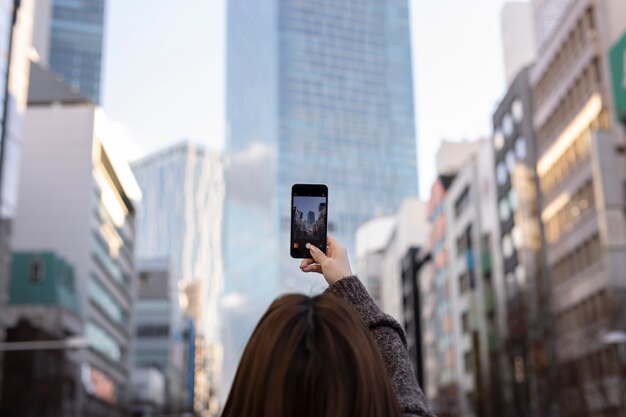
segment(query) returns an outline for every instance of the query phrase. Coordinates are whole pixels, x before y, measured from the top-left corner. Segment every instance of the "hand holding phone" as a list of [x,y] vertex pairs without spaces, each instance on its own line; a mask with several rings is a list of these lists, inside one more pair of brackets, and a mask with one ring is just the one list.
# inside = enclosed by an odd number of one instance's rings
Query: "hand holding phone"
[[293,258],[311,258],[310,250],[306,248],[306,244],[311,244],[326,253],[327,239],[328,190],[327,185],[319,184],[296,184],[292,186],[291,207],[291,228],[290,253]]
[[331,285],[340,280],[349,276],[353,275],[350,265],[346,249],[334,239],[330,236],[328,236],[327,254],[312,246],[310,250],[313,259],[305,259],[301,262],[300,269],[304,272],[315,272],[323,274],[328,284]]

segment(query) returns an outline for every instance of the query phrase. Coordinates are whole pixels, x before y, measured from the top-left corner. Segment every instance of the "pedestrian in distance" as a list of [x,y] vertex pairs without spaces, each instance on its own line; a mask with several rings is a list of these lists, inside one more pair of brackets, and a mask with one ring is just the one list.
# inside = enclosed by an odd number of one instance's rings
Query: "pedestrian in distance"
[[303,260],[299,268],[305,273],[321,273],[330,286],[322,294],[313,297],[295,294],[281,296],[273,302],[256,327],[243,353],[222,417],[434,417],[428,406],[410,365],[405,335],[400,325],[390,316],[383,313],[351,270],[346,249],[329,235],[327,254],[312,245],[306,244],[313,258]]

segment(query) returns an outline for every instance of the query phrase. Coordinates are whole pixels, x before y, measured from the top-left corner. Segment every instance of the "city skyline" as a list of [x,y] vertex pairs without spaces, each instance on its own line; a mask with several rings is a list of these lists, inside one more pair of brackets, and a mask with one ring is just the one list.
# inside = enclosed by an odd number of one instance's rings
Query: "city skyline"
[[[127,146],[132,160],[186,138],[197,141],[219,151],[223,150],[227,131],[225,111],[225,23],[226,19],[225,0],[210,2],[191,0],[189,7],[183,8],[164,2],[146,4],[109,0],[106,24],[123,30],[105,31],[104,76],[103,105],[112,119],[118,123],[129,140]],[[413,77],[419,157],[418,165],[422,167],[419,183],[420,196],[425,199],[436,176],[435,155],[441,140],[461,140],[488,136],[491,128],[490,114],[505,92],[504,68],[501,58],[500,12],[505,0],[489,0],[476,4],[448,0],[437,2],[422,2],[410,0],[413,50]],[[171,52],[190,64],[181,68],[166,58]],[[143,30],[133,30],[134,24],[139,18],[147,22]],[[169,120],[166,124],[154,125],[153,120],[162,118]],[[449,123],[448,114],[455,114],[456,123]],[[191,103],[181,113],[179,103]],[[457,71],[462,64],[464,77],[458,77]],[[165,84],[158,83],[159,76],[169,79]],[[135,53],[138,49],[144,52],[140,61]],[[173,29],[167,32],[158,30],[164,25]],[[137,99],[130,101],[125,98],[130,93]],[[156,108],[151,105],[155,101],[161,104]],[[486,22],[477,27],[475,21]],[[202,47],[198,47],[198,39],[202,39]],[[482,45],[478,50],[472,45]]]

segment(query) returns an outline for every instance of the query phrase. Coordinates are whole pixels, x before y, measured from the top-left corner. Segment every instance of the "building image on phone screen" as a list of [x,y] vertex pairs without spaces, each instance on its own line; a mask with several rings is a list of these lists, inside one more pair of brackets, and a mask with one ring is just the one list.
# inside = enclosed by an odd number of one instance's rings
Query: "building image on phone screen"
[[308,242],[318,246],[325,241],[326,229],[326,197],[310,196],[294,196],[293,201],[293,208],[294,213],[293,220],[293,240],[294,248],[299,248],[304,247]]

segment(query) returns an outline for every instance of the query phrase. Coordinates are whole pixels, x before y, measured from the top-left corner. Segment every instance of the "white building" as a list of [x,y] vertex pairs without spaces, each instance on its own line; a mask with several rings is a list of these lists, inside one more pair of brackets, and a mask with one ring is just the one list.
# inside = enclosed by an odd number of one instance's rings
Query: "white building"
[[455,344],[455,358],[458,380],[458,402],[461,415],[468,417],[486,415],[489,406],[488,395],[490,388],[490,354],[496,350],[495,340],[496,328],[494,291],[490,253],[492,241],[497,230],[496,200],[493,161],[493,151],[489,141],[483,140],[476,142],[482,145],[470,155],[450,186],[446,196],[445,208],[447,221],[446,230],[446,239],[449,250],[449,259],[450,291]]
[[33,66],[31,91],[28,110],[25,118],[22,150],[23,160],[20,171],[18,213],[15,224],[14,250],[54,251],[74,265],[80,313],[85,323],[85,336],[90,347],[82,351],[84,393],[80,397],[82,416],[102,415],[119,416],[125,414],[131,365],[132,303],[135,283],[133,253],[135,241],[135,209],[142,196],[128,164],[109,144],[109,123],[101,109],[77,96],[40,68]]
[[520,70],[532,62],[536,55],[537,48],[535,39],[536,35],[534,24],[533,4],[528,1],[509,1],[503,5],[501,13],[501,28],[505,69],[507,84],[511,83]]
[[383,311],[389,314],[401,323],[404,322],[402,267],[402,260],[409,249],[413,247],[422,248],[426,245],[428,233],[426,210],[426,204],[417,198],[409,198],[404,201],[394,217],[394,226],[386,246],[382,262],[382,272],[380,305]]
[[376,303],[380,305],[381,295],[381,289],[384,253],[390,237],[395,227],[395,218],[392,216],[382,216],[371,220],[365,223],[358,228],[356,234],[356,254],[357,258],[355,271]]

